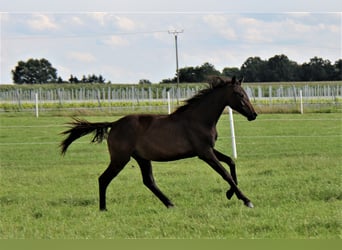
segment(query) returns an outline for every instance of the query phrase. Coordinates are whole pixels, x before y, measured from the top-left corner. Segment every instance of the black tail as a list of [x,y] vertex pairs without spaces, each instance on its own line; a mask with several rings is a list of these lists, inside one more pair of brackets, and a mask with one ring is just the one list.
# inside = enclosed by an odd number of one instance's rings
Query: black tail
[[65,135],[69,134],[67,138],[61,142],[60,146],[61,148],[61,154],[63,155],[66,153],[67,149],[72,142],[81,137],[92,132],[95,132],[95,135],[91,142],[102,142],[104,138],[106,138],[108,134],[108,128],[112,126],[112,123],[107,122],[97,123],[92,123],[85,120],[78,119],[74,118],[74,121],[69,123],[72,127],[70,129],[63,132],[61,134]]

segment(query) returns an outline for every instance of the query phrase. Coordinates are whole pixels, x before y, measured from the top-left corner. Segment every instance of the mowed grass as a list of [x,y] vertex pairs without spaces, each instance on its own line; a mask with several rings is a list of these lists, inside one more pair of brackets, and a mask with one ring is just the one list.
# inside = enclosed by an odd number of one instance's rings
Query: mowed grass
[[[192,238],[231,239],[241,238],[302,239],[312,238],[323,239],[342,239],[342,190],[341,186],[342,166],[342,121],[341,114],[322,114],[260,115],[254,122],[249,122],[240,115],[234,115],[238,155],[236,162],[239,186],[255,205],[254,209],[247,208],[235,196],[229,201],[225,196],[228,186],[219,175],[203,162],[195,158],[165,163],[153,163],[156,181],[161,189],[177,206],[173,209],[167,209],[142,183],[140,171],[136,163],[132,160],[108,188],[107,197],[108,212],[98,212],[98,177],[107,167],[109,157],[106,144],[89,144],[91,137],[85,136],[71,145],[65,157],[60,157],[58,145],[63,138],[59,133],[66,129],[64,123],[71,120],[67,117],[41,117],[37,119],[27,115],[19,116],[2,114],[0,130],[1,175],[0,194],[0,239],[45,239],[160,238]],[[219,121],[218,127],[219,137],[215,148],[231,156],[231,146],[228,117],[225,113]],[[91,121],[112,121],[120,117],[83,117]]]

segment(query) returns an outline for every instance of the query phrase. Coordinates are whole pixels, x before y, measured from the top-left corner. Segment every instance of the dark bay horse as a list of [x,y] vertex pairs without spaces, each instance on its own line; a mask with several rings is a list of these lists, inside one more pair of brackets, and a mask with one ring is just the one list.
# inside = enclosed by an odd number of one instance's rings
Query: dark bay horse
[[[108,185],[119,173],[129,161],[132,156],[140,167],[144,185],[152,191],[166,207],[174,207],[173,203],[167,198],[157,186],[153,177],[151,161],[170,161],[197,156],[209,165],[231,186],[226,195],[229,200],[235,193],[238,199],[242,200],[246,206],[252,208],[253,204],[241,191],[237,186],[237,178],[235,168],[235,164],[231,158],[214,149],[215,142],[217,138],[216,125],[220,116],[227,105],[243,115],[250,121],[255,120],[257,115],[252,106],[247,95],[241,86],[242,80],[238,81],[235,77],[230,80],[219,77],[213,77],[210,81],[211,88],[204,89],[189,100],[170,115],[128,115],[114,122],[103,122],[91,123],[87,121],[76,119],[70,123],[72,127],[61,134],[69,135],[61,144],[61,154],[65,154],[70,144],[77,139],[92,132],[96,132],[92,142],[100,142],[106,137],[110,156],[110,163],[108,167],[99,178],[99,200],[100,210],[106,210],[106,190]],[[219,161],[225,162],[230,167],[230,175],[226,170]]]

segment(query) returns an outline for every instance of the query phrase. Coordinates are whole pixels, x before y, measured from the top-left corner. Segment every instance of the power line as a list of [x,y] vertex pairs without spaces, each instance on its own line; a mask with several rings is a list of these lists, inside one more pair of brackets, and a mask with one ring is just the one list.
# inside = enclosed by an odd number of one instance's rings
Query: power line
[[132,35],[149,34],[164,33],[169,32],[166,30],[157,30],[153,31],[145,31],[127,32],[107,33],[103,33],[83,34],[63,34],[59,35],[59,34],[38,35],[32,34],[33,35],[16,36],[3,36],[3,38],[1,39],[8,40],[14,40],[19,39],[17,40],[26,39],[50,39],[69,38],[73,39],[82,38],[95,38],[99,37],[116,36],[125,36]]

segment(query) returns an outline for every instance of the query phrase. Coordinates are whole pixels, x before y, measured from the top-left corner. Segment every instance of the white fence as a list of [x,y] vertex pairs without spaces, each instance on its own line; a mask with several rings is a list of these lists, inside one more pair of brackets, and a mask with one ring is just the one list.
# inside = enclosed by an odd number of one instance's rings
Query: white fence
[[15,89],[3,91],[0,90],[0,100],[10,102],[34,102],[36,93],[38,93],[39,100],[42,102],[57,102],[61,103],[66,102],[98,102],[109,101],[113,102],[117,101],[128,102],[138,102],[144,100],[167,100],[167,92],[169,92],[172,99],[177,97],[181,99],[189,98],[202,88],[199,86],[193,87],[179,88],[177,92],[176,87],[162,87],[164,88],[149,86],[151,87],[139,87],[135,86],[121,87],[115,87],[115,85],[114,85],[104,87],[90,88],[83,87],[70,89],[66,88],[46,89],[42,88],[36,89]]
[[[49,108],[43,105],[49,103],[57,103],[59,109],[66,109],[71,107],[66,104],[75,103],[93,103],[86,108],[101,108],[120,109],[120,104],[127,103],[131,105],[122,105],[120,110],[127,110],[128,113],[132,109],[161,112],[167,113],[168,107],[168,94],[173,107],[178,104],[178,101],[190,98],[206,85],[181,85],[179,89],[172,85],[163,86],[163,85],[142,86],[132,85],[127,86],[103,85],[105,86],[97,85],[93,87],[75,87],[71,88],[65,87],[49,89],[43,87],[30,89],[20,87],[9,89],[0,89],[0,105],[5,103],[18,106],[17,110],[31,109],[22,104],[29,103],[35,104],[37,95],[42,111]],[[325,84],[286,84],[282,85],[250,84],[245,84],[244,87],[253,104],[260,108],[269,107],[274,107],[278,105],[298,107],[300,101],[300,93],[302,93],[303,102],[306,107],[309,105],[317,109],[324,108],[334,105],[337,110],[341,110],[342,94],[342,83],[340,82]],[[3,106],[0,110],[7,111]],[[155,105],[156,101],[160,104]],[[82,109],[82,106],[77,107]]]

